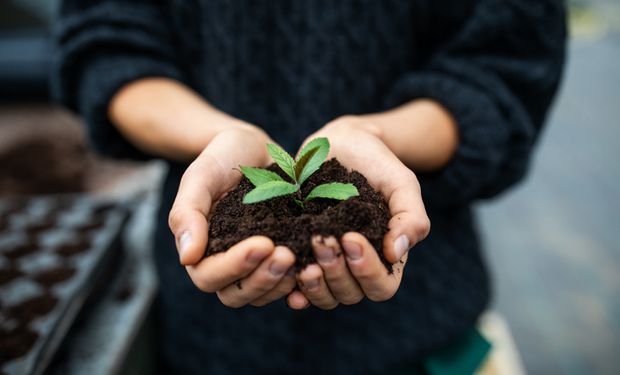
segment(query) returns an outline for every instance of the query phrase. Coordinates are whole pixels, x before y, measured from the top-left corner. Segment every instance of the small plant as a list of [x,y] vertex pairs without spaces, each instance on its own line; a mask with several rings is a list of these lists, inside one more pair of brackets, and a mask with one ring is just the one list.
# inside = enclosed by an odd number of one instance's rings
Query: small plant
[[256,187],[244,196],[243,203],[248,204],[260,202],[281,196],[296,194],[298,196],[294,200],[302,209],[305,202],[315,198],[323,198],[343,200],[360,195],[357,189],[352,183],[341,183],[335,182],[318,185],[305,197],[301,197],[301,186],[310,176],[318,170],[327,157],[330,147],[328,138],[315,138],[303,148],[295,160],[288,153],[276,144],[267,144],[267,150],[275,162],[294,183],[287,182],[281,176],[274,172],[260,168],[240,166],[241,173]]

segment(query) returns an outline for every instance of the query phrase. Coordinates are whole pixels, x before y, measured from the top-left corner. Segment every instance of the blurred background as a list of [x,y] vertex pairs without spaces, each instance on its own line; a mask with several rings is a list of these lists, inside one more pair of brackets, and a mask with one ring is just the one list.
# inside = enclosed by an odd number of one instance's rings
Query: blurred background
[[[571,38],[563,84],[534,158],[527,180],[500,198],[478,204],[480,229],[494,280],[495,298],[491,309],[499,312],[507,322],[526,370],[533,374],[620,374],[620,213],[620,109],[620,1],[614,0],[569,0]],[[2,0],[0,6],[0,196],[16,192],[34,194],[81,192],[107,197],[139,197],[141,217],[129,241],[143,248],[148,246],[149,217],[156,204],[154,187],[163,172],[157,163],[145,165],[105,160],[89,152],[77,117],[51,104],[48,95],[48,74],[52,53],[49,35],[57,0]],[[142,334],[134,331],[125,341],[139,340]],[[134,314],[135,321],[144,321],[144,311]],[[140,302],[143,309],[150,301],[146,298]]]
[[562,87],[536,152],[527,181],[497,200],[479,205],[480,226],[495,282],[495,307],[507,319],[526,368],[533,374],[620,374],[620,87],[620,0],[582,0],[570,2],[571,40]]

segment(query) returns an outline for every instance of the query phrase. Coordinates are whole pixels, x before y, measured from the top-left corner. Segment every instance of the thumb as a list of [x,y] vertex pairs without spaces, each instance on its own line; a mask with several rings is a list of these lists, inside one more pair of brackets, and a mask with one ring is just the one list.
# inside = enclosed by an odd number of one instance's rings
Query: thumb
[[427,237],[430,231],[430,221],[426,213],[422,200],[420,188],[416,178],[412,174],[411,178],[402,179],[400,184],[396,186],[389,196],[389,204],[390,212],[392,216],[388,224],[389,230],[384,239],[384,255],[389,262],[394,263],[400,260],[409,250],[413,246]]
[[263,138],[269,139],[261,132],[248,127],[230,129],[219,133],[187,169],[182,178],[177,195],[169,216],[169,226],[174,234],[180,260],[183,265],[193,265],[202,259],[207,245],[208,227],[207,218],[213,203],[240,181],[242,176],[240,172],[233,169],[240,165],[252,165],[265,159]]
[[170,210],[169,221],[169,225],[174,235],[176,246],[179,256],[179,260],[182,265],[191,265],[195,264],[203,258],[206,249],[208,237],[208,224],[205,216],[198,210],[186,207],[176,205]]
[[177,194],[169,215],[169,227],[174,235],[180,263],[184,265],[193,265],[202,259],[206,249],[208,237],[208,228],[207,217],[212,206],[213,199],[221,194],[221,187],[216,182],[223,180],[221,166],[211,157],[207,153],[203,152],[187,169],[181,180]]

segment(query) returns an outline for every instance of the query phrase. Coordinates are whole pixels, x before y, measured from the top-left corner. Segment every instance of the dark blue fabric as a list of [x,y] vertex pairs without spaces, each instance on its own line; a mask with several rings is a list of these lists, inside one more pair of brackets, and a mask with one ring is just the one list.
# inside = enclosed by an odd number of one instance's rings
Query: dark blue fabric
[[560,79],[565,47],[564,2],[551,0],[352,1],[236,0],[64,1],[56,32],[58,46],[54,68],[54,93],[61,102],[83,114],[92,144],[101,152],[117,157],[150,158],[126,142],[107,120],[106,109],[111,96],[125,83],[147,76],[169,77],[186,83],[216,107],[262,127],[288,150],[293,152],[308,134],[339,115],[377,112],[417,98],[432,98],[443,104],[456,118],[460,133],[459,149],[450,164],[434,174],[418,175],[433,227],[429,238],[413,250],[398,296],[384,304],[367,302],[326,312],[313,310],[295,313],[280,303],[262,309],[248,308],[233,310],[221,306],[215,296],[202,294],[193,286],[179,263],[165,220],[185,165],[172,164],[163,192],[157,232],[156,258],[162,286],[157,310],[160,318],[162,357],[172,372],[221,374],[266,373],[380,373],[418,359],[469,329],[489,301],[489,288],[469,206],[474,200],[495,196],[524,177],[532,149]]

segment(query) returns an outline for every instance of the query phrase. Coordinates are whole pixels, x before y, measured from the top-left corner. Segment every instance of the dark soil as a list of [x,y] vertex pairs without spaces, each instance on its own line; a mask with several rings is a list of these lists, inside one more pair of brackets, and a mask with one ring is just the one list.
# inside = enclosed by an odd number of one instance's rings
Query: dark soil
[[16,197],[12,198],[8,206],[9,207],[5,207],[1,214],[3,217],[7,218],[12,215],[19,212],[24,210],[27,206],[27,200],[22,197]]
[[[281,197],[258,203],[246,205],[242,203],[243,196],[253,188],[252,184],[245,178],[216,205],[209,227],[209,239],[206,256],[225,251],[237,242],[254,235],[264,235],[272,239],[276,245],[287,246],[297,255],[296,269],[300,270],[309,264],[316,262],[311,245],[311,237],[315,235],[340,237],[350,231],[356,231],[364,235],[375,248],[386,267],[391,272],[392,267],[383,256],[382,245],[383,239],[388,230],[389,210],[384,198],[369,185],[365,177],[356,171],[348,172],[335,158],[323,163],[321,168],[307,180],[302,188],[302,195],[306,196],[316,185],[329,182],[353,183],[361,195],[342,201],[327,199],[317,199],[307,202],[304,209],[298,206],[291,196]],[[274,163],[269,169],[288,179]]]
[[49,287],[67,280],[73,277],[76,271],[74,268],[70,267],[61,266],[50,269],[42,271],[34,275],[33,278],[35,280],[39,283],[45,286]]
[[74,255],[83,253],[90,249],[90,242],[86,239],[81,238],[74,242],[64,244],[60,246],[55,250],[58,255],[65,257],[70,257]]
[[0,191],[0,195],[17,193],[26,195],[74,192],[83,191],[87,164],[85,145],[68,142],[59,142],[54,139],[29,139],[11,146],[0,153]]
[[102,216],[104,215],[97,215],[95,218],[91,219],[91,221],[77,225],[75,228],[78,232],[83,233],[89,232],[100,228],[105,224],[105,217]]
[[13,267],[3,267],[1,268],[0,269],[0,285],[2,285],[6,284],[23,275],[23,273],[19,270]]
[[38,337],[37,333],[24,326],[20,326],[16,328],[8,330],[0,328],[0,365],[5,363],[13,359],[21,357],[29,352],[36,341]]
[[51,216],[43,219],[36,223],[31,224],[27,226],[25,230],[29,236],[35,236],[39,234],[50,230],[56,227],[56,218]]
[[12,248],[3,254],[5,257],[11,260],[15,260],[19,258],[33,253],[39,250],[39,245],[37,241],[30,239],[29,242],[17,245]]
[[43,294],[26,300],[17,305],[10,307],[8,311],[8,315],[13,318],[16,319],[22,323],[28,323],[37,318],[48,314],[53,309],[57,302],[57,298],[49,294]]
[[37,318],[48,314],[54,308],[58,301],[56,297],[47,294],[42,295],[30,298],[16,305],[7,308],[3,314],[7,319],[17,322],[16,326],[13,328],[0,327],[0,364],[4,363],[27,354],[31,349],[38,337],[37,333],[28,328],[30,323]]

